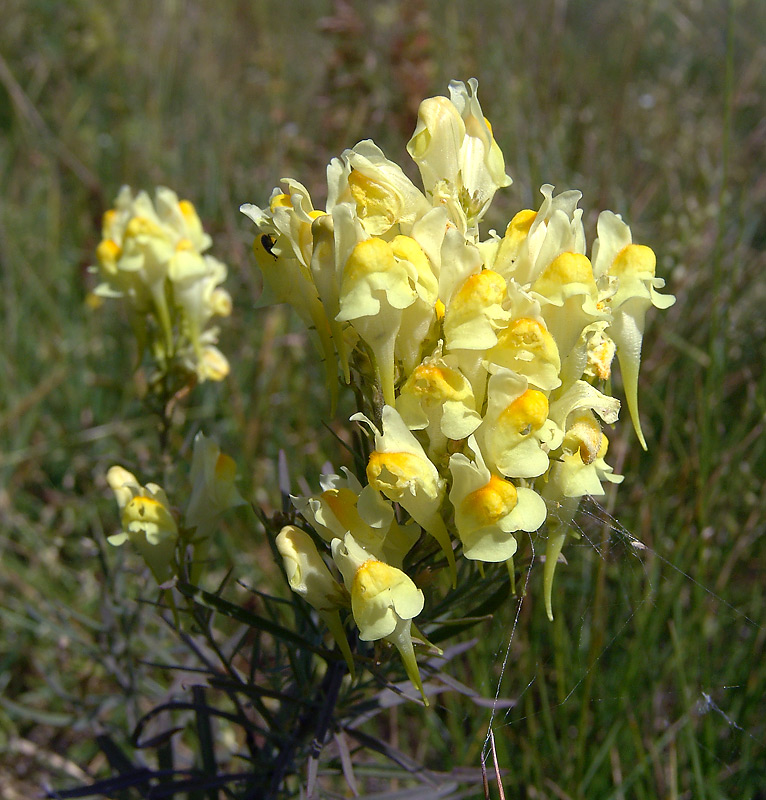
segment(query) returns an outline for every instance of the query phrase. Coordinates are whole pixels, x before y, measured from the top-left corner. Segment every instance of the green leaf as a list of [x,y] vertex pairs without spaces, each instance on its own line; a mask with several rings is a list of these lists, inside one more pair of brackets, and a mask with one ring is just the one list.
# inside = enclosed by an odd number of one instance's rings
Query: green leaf
[[[201,686],[193,686],[192,691],[194,702],[196,706],[195,714],[197,735],[198,737],[203,770],[206,775],[212,777],[216,776],[218,770],[215,754],[215,748],[210,713],[205,697],[205,688]],[[209,800],[217,800],[218,795],[217,791],[210,789]]]
[[342,657],[312,643],[290,630],[274,622],[190,584],[180,582],[176,585],[179,591],[199,605],[217,611],[226,616],[248,625],[252,628],[266,632],[270,634],[279,640],[288,641],[310,650],[328,661],[335,661]]

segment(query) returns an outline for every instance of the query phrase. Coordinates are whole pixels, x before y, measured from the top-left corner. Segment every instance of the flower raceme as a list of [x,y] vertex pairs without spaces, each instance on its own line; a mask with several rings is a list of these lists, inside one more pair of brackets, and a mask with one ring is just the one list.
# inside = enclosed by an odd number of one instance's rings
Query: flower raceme
[[210,236],[205,233],[194,206],[166,188],[157,188],[154,203],[144,191],[134,195],[127,185],[119,191],[114,207],[103,215],[102,240],[97,249],[97,265],[92,268],[102,280],[93,293],[98,297],[123,297],[128,305],[132,324],[141,352],[148,347],[157,363],[160,374],[168,372],[175,363],[199,381],[224,379],[229,371],[228,361],[217,347],[217,329],[207,325],[214,316],[226,317],[231,313],[232,301],[227,291],[220,286],[228,274],[225,265],[205,252],[213,244]]
[[[588,254],[577,190],[554,194],[553,185],[543,185],[540,207],[518,211],[501,234],[480,235],[480,224],[497,190],[510,184],[501,150],[479,104],[477,81],[450,83],[449,96],[424,99],[408,149],[421,174],[422,191],[368,139],[345,151],[328,166],[326,209],[316,210],[304,185],[286,178],[265,208],[244,204],[241,210],[257,225],[256,260],[278,300],[291,304],[317,337],[334,398],[337,382],[354,383],[366,406],[351,418],[365,427],[369,442],[365,485],[352,476],[323,476],[321,494],[293,500],[304,519],[327,543],[350,596],[351,613],[363,640],[384,639],[398,647],[413,682],[411,620],[421,612],[422,596],[407,575],[409,554],[421,531],[437,540],[438,548],[423,540],[416,552],[439,552],[455,583],[458,551],[470,562],[511,562],[521,543],[547,523],[548,542],[544,584],[546,609],[550,617],[553,571],[568,530],[564,517],[573,515],[582,496],[603,494],[603,485],[621,481],[605,460],[608,442],[602,426],[615,423],[621,403],[606,393],[616,355],[635,431],[645,447],[638,415],[637,390],[643,332],[648,308],[669,308],[675,298],[659,293],[665,282],[655,274],[656,259],[650,248],[633,242],[628,224],[609,210],[599,215],[596,240]],[[555,519],[547,516],[550,507],[565,509]]]

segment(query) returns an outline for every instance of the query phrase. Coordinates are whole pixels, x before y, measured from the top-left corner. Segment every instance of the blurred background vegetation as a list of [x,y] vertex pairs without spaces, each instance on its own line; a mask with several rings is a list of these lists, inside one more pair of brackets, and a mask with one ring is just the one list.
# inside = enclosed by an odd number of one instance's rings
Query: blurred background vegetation
[[[9,800],[31,797],[43,785],[102,775],[106,767],[95,734],[124,742],[139,715],[181,684],[178,676],[143,663],[177,658],[178,641],[137,598],[153,596],[136,559],[105,544],[118,519],[103,476],[111,463],[123,463],[145,480],[160,479],[155,426],[137,400],[128,322],[109,305],[93,311],[86,304],[101,215],[124,182],[141,189],[165,184],[195,203],[215,243],[212,253],[227,263],[235,313],[222,326],[221,346],[234,367],[224,387],[198,387],[184,413],[185,446],[200,426],[238,460],[243,494],[270,510],[279,503],[276,456],[285,449],[294,486],[315,488],[320,466],[348,458],[332,433],[320,366],[307,336],[285,308],[268,305],[249,254],[252,227],[237,211],[240,202],[263,203],[283,175],[300,178],[321,208],[327,160],[361,139],[370,137],[401,164],[421,98],[445,92],[449,79],[479,78],[480,96],[515,183],[496,198],[489,224],[500,227],[518,207],[537,207],[541,183],[583,190],[586,228],[592,241],[597,211],[609,207],[630,221],[636,241],[652,245],[677,305],[650,318],[642,371],[642,413],[650,451],[643,454],[625,420],[614,433],[610,459],[627,480],[602,506],[647,547],[635,549],[598,508],[579,519],[584,535],[558,572],[553,625],[544,618],[537,570],[519,614],[499,692],[517,703],[494,718],[498,755],[509,796],[532,798],[766,798],[765,610],[766,344],[766,5],[760,0],[643,0],[627,4],[616,0],[303,2],[3,0],[0,30],[0,564],[0,794]],[[448,764],[477,767],[489,711],[447,694],[416,727],[400,727],[392,715],[383,734],[436,770]],[[448,666],[451,675],[489,698],[495,695],[518,606],[514,601],[481,628],[478,643]],[[268,588],[274,582],[262,533],[246,515],[234,518],[221,543],[221,571],[236,557],[239,578]]]

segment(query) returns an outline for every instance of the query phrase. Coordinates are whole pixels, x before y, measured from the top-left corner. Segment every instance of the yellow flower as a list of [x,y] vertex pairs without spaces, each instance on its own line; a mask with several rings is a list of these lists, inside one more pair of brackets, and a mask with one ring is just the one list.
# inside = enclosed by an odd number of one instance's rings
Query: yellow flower
[[332,634],[342,653],[352,676],[355,674],[353,658],[339,614],[337,609],[348,606],[347,594],[331,574],[309,534],[293,525],[289,525],[282,528],[276,539],[276,546],[282,558],[289,585],[294,592],[302,597],[318,612]]
[[582,496],[603,494],[602,482],[621,483],[623,476],[613,474],[613,469],[603,460],[609,445],[595,414],[608,424],[616,422],[619,410],[619,401],[601,393],[586,381],[576,381],[550,406],[550,415],[566,433],[559,446],[551,456],[551,467],[541,493],[550,508],[548,517],[546,546],[543,579],[545,608],[549,619],[553,620],[552,603],[552,586],[559,557],[566,539],[571,535],[578,536],[572,522]]
[[496,271],[508,279],[514,274],[516,263],[524,254],[524,248],[529,246],[529,232],[537,217],[537,211],[526,209],[517,213],[508,224],[502,239],[495,238],[481,244],[482,249],[486,252],[485,263],[486,267]]
[[[260,232],[253,241],[253,250],[257,263],[266,283],[273,292],[278,302],[283,302],[291,304],[308,327],[312,326],[317,318],[324,314],[310,273],[306,265],[302,264],[295,252],[291,241],[278,231],[269,213],[263,211],[257,207],[247,204],[239,209],[257,224]],[[313,304],[319,304],[319,311],[313,309]]]
[[419,109],[417,127],[406,148],[419,168],[426,192],[431,195],[435,204],[445,204],[453,221],[463,233],[474,234],[497,189],[510,185],[511,179],[506,175],[503,155],[493,135],[491,126],[483,114],[478,99],[478,82],[471,78],[467,84],[453,80],[449,85],[450,98],[435,97],[424,100]]
[[414,276],[413,285],[416,295],[414,302],[403,310],[400,326],[395,345],[395,356],[406,374],[410,373],[421,360],[423,345],[436,321],[436,312],[435,305],[438,300],[438,282],[432,262],[415,236],[417,225],[413,229],[413,236],[398,235],[391,242],[392,251],[398,260],[409,263],[413,270],[409,273]]
[[403,571],[376,559],[357,543],[351,534],[347,534],[343,540],[335,539],[332,544],[333,558],[341,572],[351,597],[352,612],[362,640],[371,641],[386,637],[393,633],[398,621],[403,619],[410,620],[417,616],[422,610],[424,602],[423,594]]
[[507,278],[512,278],[521,286],[527,289],[536,281],[546,267],[559,255],[566,252],[581,254],[585,253],[585,237],[582,221],[582,210],[576,207],[582,194],[576,190],[566,191],[554,196],[552,185],[546,184],[541,187],[543,200],[537,212],[523,211],[512,220],[498,249],[494,269]]
[[514,555],[518,544],[512,532],[520,530],[535,532],[544,522],[546,515],[546,507],[539,495],[531,489],[516,486],[511,482],[491,473],[487,467],[475,437],[468,438],[468,448],[474,453],[475,461],[469,460],[465,455],[458,453],[451,456],[449,464],[453,479],[450,500],[455,509],[455,525],[463,546],[463,554],[469,559],[490,562],[505,561]]
[[587,361],[583,374],[589,378],[605,381],[609,380],[611,376],[611,367],[616,351],[616,343],[605,332],[608,322],[602,322],[591,326],[587,333]]
[[303,597],[312,607],[319,611],[331,611],[347,606],[347,598],[341,586],[332,576],[309,534],[293,525],[289,525],[282,528],[276,539],[277,548],[283,560],[289,584],[292,590]]
[[448,439],[459,440],[468,437],[481,424],[481,418],[476,409],[472,388],[470,383],[457,367],[455,358],[450,356],[442,357],[439,347],[432,357],[428,358],[415,368],[402,387],[395,406],[409,430],[426,429],[429,439],[429,455],[437,457],[445,452]]
[[413,285],[417,277],[417,271],[410,262],[397,257],[392,244],[381,238],[375,237],[360,242],[355,246],[346,262],[343,272],[340,297],[340,310],[335,319],[341,322],[350,320],[355,330],[372,351],[385,403],[393,405],[395,396],[395,344],[401,322],[402,310],[415,302],[417,295]]
[[367,468],[367,477],[371,486],[392,501],[397,502],[404,508],[414,521],[435,538],[440,545],[448,561],[454,584],[456,574],[454,556],[448,532],[440,513],[440,509],[445,493],[445,484],[433,463],[429,460],[420,444],[406,426],[395,408],[385,405],[382,412],[382,433],[362,414],[354,414],[351,419],[367,424],[375,436],[375,450],[371,453]]
[[195,436],[190,477],[192,485],[191,495],[184,516],[184,521],[188,526],[196,528],[198,536],[206,536],[211,532],[217,518],[227,510],[246,503],[235,487],[236,465],[232,458],[221,452],[216,441],[199,433]]
[[399,651],[410,679],[426,700],[420,679],[411,639],[411,620],[422,611],[424,603],[423,594],[406,574],[400,570],[374,558],[355,541],[352,535],[348,534],[343,540],[335,539],[332,543],[333,559],[343,575],[345,585],[351,596],[352,613],[359,630],[360,639],[367,641],[385,639],[395,645]]
[[312,225],[316,219],[327,216],[324,212],[314,209],[308,190],[298,181],[291,179],[282,179],[286,192],[275,188],[270,199],[269,207],[271,220],[278,234],[284,237],[289,243],[294,255],[304,267],[309,267],[312,255]]
[[585,408],[594,410],[603,421],[608,424],[614,424],[618,419],[620,407],[620,402],[615,398],[601,392],[586,381],[578,380],[550,404],[550,416],[563,430],[567,427],[569,415],[576,410]]
[[[312,212],[277,214],[278,209],[292,209],[293,198],[276,190],[271,199],[277,211],[265,210],[251,204],[243,204],[239,209],[256,224],[259,230],[253,242],[254,255],[265,282],[279,303],[287,303],[293,307],[307,327],[315,330],[319,338],[319,347],[325,363],[327,382],[334,403],[337,387],[337,364],[334,341],[336,333],[327,314],[326,298],[320,296],[314,281],[314,254],[311,250],[313,233]],[[299,209],[304,195],[299,194],[294,197]],[[345,352],[340,345],[337,350],[345,357]],[[344,361],[346,378],[348,379],[347,365]],[[335,342],[338,346],[339,335]]]
[[328,195],[327,208],[330,213],[337,204],[351,203],[368,236],[382,236],[398,225],[400,233],[409,234],[412,224],[431,208],[421,191],[415,187],[399,166],[385,157],[382,151],[370,140],[364,140],[351,149],[344,151],[339,158],[332,159],[327,171],[328,181]]
[[572,415],[569,426],[566,431],[560,454],[552,463],[549,481],[556,486],[563,496],[577,498],[587,495],[599,496],[604,494],[603,482],[620,483],[624,476],[613,474],[613,469],[604,460],[607,451],[608,441],[601,431],[600,425],[592,412],[588,410],[580,410]]
[[543,321],[527,317],[522,317],[513,320],[497,334],[498,343],[485,354],[489,363],[504,367],[520,375],[525,376],[531,385],[545,391],[550,391],[561,385],[559,374],[561,367],[561,360],[556,342]]
[[577,381],[551,405],[550,415],[565,433],[558,452],[552,455],[552,466],[548,477],[549,489],[561,497],[578,498],[587,495],[603,495],[602,482],[621,483],[622,476],[613,474],[613,470],[604,460],[608,443],[601,430],[596,414],[609,425],[617,420],[620,405],[618,400],[607,396],[585,381]]
[[107,472],[107,481],[115,494],[121,514],[122,532],[108,537],[109,544],[117,546],[129,540],[137,549],[160,585],[173,576],[173,560],[178,534],[178,528],[169,507],[169,502],[162,488],[156,484],[150,483],[143,488],[133,474],[119,466],[114,466]]
[[346,533],[351,533],[359,544],[376,557],[401,568],[403,558],[421,535],[417,526],[401,526],[396,523],[392,506],[371,486],[362,487],[358,480],[346,468],[342,468],[343,475],[323,474],[319,480],[323,490],[319,495],[307,498],[293,497],[293,504],[328,543],[337,538],[343,539]]
[[203,229],[201,221],[193,204],[187,200],[179,200],[175,192],[165,187],[157,187],[155,205],[160,221],[175,233],[174,241],[186,240],[194,251],[202,253],[209,249],[212,244],[212,239]]
[[580,380],[571,385],[550,407],[551,418],[565,431],[565,436],[551,456],[551,467],[541,493],[550,507],[543,579],[545,608],[549,618],[553,620],[551,593],[556,566],[563,546],[568,536],[573,535],[572,519],[584,494],[603,494],[602,482],[621,483],[622,476],[613,474],[613,470],[604,460],[608,444],[595,415],[610,425],[617,420],[620,405],[618,400],[603,394],[587,382]]
[[634,428],[643,448],[647,449],[638,414],[638,377],[646,312],[652,306],[663,310],[675,304],[675,296],[661,294],[656,290],[664,287],[664,280],[655,276],[656,257],[651,249],[645,246],[633,244],[629,226],[614,212],[605,211],[600,214],[597,226],[598,238],[594,244],[594,270],[597,276],[615,283],[606,301],[611,311],[611,322],[605,333],[615,342],[626,397]]
[[201,359],[196,365],[197,376],[200,381],[208,380],[220,381],[224,380],[229,373],[230,369],[228,361],[218,348],[210,344],[204,344],[208,339],[217,339],[217,333],[214,328],[213,330],[204,332],[200,339],[203,345],[202,350]]
[[[314,220],[311,227],[313,246],[310,263],[311,275],[322,306],[323,316],[329,329],[331,341],[327,340],[326,334],[320,332],[327,369],[328,380],[335,384],[336,370],[333,344],[337,353],[345,384],[350,384],[349,347],[346,337],[347,326],[336,319],[340,309],[340,282],[338,278],[338,255],[335,244],[335,217],[325,213]],[[323,331],[325,324],[323,319],[318,330]],[[316,316],[320,315],[318,310],[312,313]],[[341,223],[339,231],[345,229]],[[336,392],[333,385],[331,393]]]
[[[227,316],[231,311],[232,302],[228,293],[218,285],[226,279],[227,270],[224,264],[211,256],[202,256],[196,253],[185,253],[185,259],[178,258],[182,254],[178,252],[170,261],[168,276],[172,284],[174,303],[181,313],[182,328],[191,345],[193,356],[190,360],[190,367],[196,370],[200,381],[208,379],[221,379],[216,377],[216,371],[209,368],[209,357],[205,355],[205,332],[210,339],[210,332],[204,329],[214,315]],[[229,372],[227,368],[222,378]],[[214,334],[213,341],[217,340]]]
[[505,279],[495,271],[485,269],[468,277],[449,300],[446,306],[444,322],[445,343],[448,350],[462,349],[475,350],[483,350],[497,345],[497,330],[508,321],[510,314],[502,307],[507,296]]
[[549,468],[548,452],[560,443],[562,434],[556,424],[548,418],[549,406],[547,396],[538,390],[529,388],[526,378],[503,368],[497,368],[496,373],[489,378],[487,410],[483,421],[476,434],[477,440],[490,468],[507,477],[518,477],[533,478],[541,475]]
[[[114,207],[105,213],[102,227],[103,239],[96,251],[99,271],[104,281],[95,289],[95,295],[126,298],[130,304],[133,326],[142,350],[149,342],[159,360],[178,356],[201,382],[207,378],[219,380],[228,373],[228,365],[220,354],[214,367],[205,347],[217,342],[217,330],[204,328],[213,315],[226,316],[231,312],[231,297],[218,285],[226,278],[226,266],[203,252],[210,247],[212,240],[204,231],[194,206],[188,201],[179,199],[172,190],[162,187],[157,188],[154,203],[144,191],[134,195],[129,187],[122,187]],[[152,341],[148,341],[154,330],[154,326],[147,326],[146,314],[155,318],[160,335]]]
[[607,319],[607,315],[598,307],[598,292],[591,263],[585,255],[568,251],[559,254],[547,265],[531,287],[530,292],[540,302],[542,315],[556,343],[560,356],[565,358],[577,343],[586,327],[597,321]]

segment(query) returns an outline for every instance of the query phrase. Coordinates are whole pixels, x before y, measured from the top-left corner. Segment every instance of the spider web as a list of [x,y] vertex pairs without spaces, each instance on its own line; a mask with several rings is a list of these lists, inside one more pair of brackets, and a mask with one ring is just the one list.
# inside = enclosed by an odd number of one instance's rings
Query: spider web
[[[610,623],[604,638],[585,665],[577,665],[563,678],[567,688],[563,697],[550,698],[544,708],[525,710],[525,698],[538,681],[550,681],[545,664],[538,662],[532,674],[521,676],[510,669],[527,603],[534,602],[533,614],[543,614],[542,603],[532,598],[542,587],[531,585],[540,573],[545,545],[544,535],[529,535],[530,558],[511,617],[510,628],[495,651],[495,674],[478,679],[480,693],[495,697],[485,727],[482,760],[491,763],[494,738],[509,734],[522,735],[531,722],[568,717],[584,688],[589,711],[597,705],[613,708],[615,716],[635,704],[631,691],[608,695],[609,681],[600,686],[604,672],[614,668],[608,663],[613,652],[630,645],[640,613],[653,612],[662,582],[676,578],[684,593],[697,592],[709,606],[719,626],[701,649],[723,649],[733,633],[741,639],[754,639],[753,654],[766,638],[766,626],[723,594],[676,563],[674,556],[666,556],[663,541],[651,546],[639,539],[594,498],[587,497],[571,524],[576,540],[570,539],[564,551],[569,563],[559,563],[554,584],[554,613],[573,623],[571,610],[559,608],[562,575],[586,561],[618,566],[609,579],[616,578],[620,604],[615,603],[603,612]],[[676,782],[704,785],[699,758],[719,765],[720,783],[730,790],[739,789],[738,776],[756,771],[756,763],[766,764],[763,729],[747,712],[749,698],[758,693],[751,684],[759,677],[744,671],[746,665],[734,665],[742,679],[731,683],[719,658],[708,680],[687,675],[683,686],[658,676],[653,686],[647,687],[657,695],[672,694],[666,714],[657,713],[657,746],[666,747],[672,742],[672,754],[665,756],[669,771],[676,769]],[[615,765],[613,751],[611,769],[616,798],[625,797],[618,782],[624,772],[628,786],[650,770],[626,765]],[[679,776],[674,749],[682,744],[688,750],[695,775]],[[645,590],[637,595],[627,576],[640,569]],[[535,796],[568,798],[573,795],[546,778],[552,793]],[[580,637],[585,636],[585,615],[597,612],[591,601],[580,613]],[[675,658],[684,661],[683,643],[674,643]],[[709,718],[714,724],[705,731],[699,724]],[[667,619],[665,627],[673,629],[674,619]],[[549,514],[557,516],[558,508],[550,507]],[[501,701],[510,694],[516,702]],[[724,796],[711,791],[709,797]],[[512,771],[514,765],[500,764]]]

